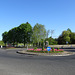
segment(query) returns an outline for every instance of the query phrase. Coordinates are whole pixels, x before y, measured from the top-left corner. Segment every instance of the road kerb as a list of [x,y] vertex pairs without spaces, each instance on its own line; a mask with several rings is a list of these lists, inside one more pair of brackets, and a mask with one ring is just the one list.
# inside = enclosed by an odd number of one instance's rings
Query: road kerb
[[48,53],[50,54],[46,53],[40,53],[28,52],[24,50],[19,50],[21,51],[17,51],[17,53],[22,54],[29,54],[34,55],[47,56],[67,56],[75,54],[75,51],[74,53],[72,52],[65,51],[61,53]]

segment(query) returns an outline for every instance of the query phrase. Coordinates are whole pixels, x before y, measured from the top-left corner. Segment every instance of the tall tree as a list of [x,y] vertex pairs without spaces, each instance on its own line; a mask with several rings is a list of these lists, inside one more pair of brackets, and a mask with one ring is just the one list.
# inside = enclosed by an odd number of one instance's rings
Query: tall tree
[[8,34],[8,38],[10,40],[8,40],[10,44],[11,42],[13,44],[13,47],[16,41],[16,28],[11,28],[13,29],[9,30]]
[[68,31],[63,31],[62,35],[65,41],[66,43],[66,41],[69,42],[70,42],[70,36],[69,38],[70,32]]
[[59,36],[58,41],[59,44],[66,44],[66,42],[69,42],[70,44],[70,31],[63,31],[61,35]]
[[69,31],[71,33],[72,32],[71,29],[68,28],[67,31]]
[[24,42],[24,47],[25,45],[25,43],[30,42],[30,40],[32,33],[32,27],[31,26],[28,22],[26,23],[21,24],[18,28],[19,30],[20,36],[22,39],[23,44]]
[[70,36],[70,42],[71,44],[75,44],[75,33],[71,33]]
[[5,44],[5,47],[8,40],[8,32],[5,31],[2,35],[2,38],[4,39],[2,39]]
[[65,44],[66,42],[64,40],[62,35],[61,34],[58,38],[58,44]]
[[51,30],[47,30],[46,33],[47,38],[48,38],[50,31]]
[[51,30],[51,38],[50,43],[52,43],[52,36],[54,32],[54,30]]
[[33,32],[32,36],[33,40],[34,43],[38,43],[42,41],[40,40],[45,40],[46,36],[46,30],[44,26],[45,25],[39,24],[37,23],[33,28]]

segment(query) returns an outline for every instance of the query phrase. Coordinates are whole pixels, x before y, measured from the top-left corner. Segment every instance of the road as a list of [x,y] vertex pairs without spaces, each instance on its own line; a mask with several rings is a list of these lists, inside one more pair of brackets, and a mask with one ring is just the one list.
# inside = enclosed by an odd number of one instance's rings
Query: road
[[75,75],[75,55],[67,56],[42,56],[32,55],[20,54],[16,53],[17,49],[15,50],[8,50],[0,49],[0,75]]

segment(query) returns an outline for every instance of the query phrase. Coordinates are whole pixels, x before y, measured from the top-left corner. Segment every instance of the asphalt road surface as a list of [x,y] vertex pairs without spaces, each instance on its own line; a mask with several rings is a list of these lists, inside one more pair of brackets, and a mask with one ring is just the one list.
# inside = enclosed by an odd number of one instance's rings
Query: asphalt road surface
[[0,75],[75,75],[75,55],[67,56],[40,56],[34,55],[20,54],[16,53],[17,50],[8,50],[0,49]]

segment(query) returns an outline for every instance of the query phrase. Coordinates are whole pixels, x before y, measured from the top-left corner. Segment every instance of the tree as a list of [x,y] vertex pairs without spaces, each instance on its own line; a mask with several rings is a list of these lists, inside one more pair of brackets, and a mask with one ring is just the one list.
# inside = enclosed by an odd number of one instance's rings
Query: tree
[[2,39],[5,44],[5,47],[8,40],[8,32],[5,31],[2,35],[2,38],[4,39]]
[[58,44],[66,44],[66,42],[69,42],[70,44],[70,31],[63,31],[61,35],[59,36],[58,40]]
[[14,27],[16,28],[11,28],[13,29],[9,30],[8,35],[8,42],[12,44],[13,44],[13,47],[17,41],[18,37],[16,36],[18,36],[17,31],[17,27]]
[[70,42],[71,44],[75,44],[75,33],[71,33],[70,36]]
[[4,42],[2,41],[0,41],[0,47],[1,45],[4,46]]
[[71,29],[68,28],[67,31],[69,31],[71,33],[72,32]]
[[65,41],[66,42],[70,42],[70,36],[69,38],[70,32],[68,31],[63,31],[62,35]]
[[51,36],[50,45],[52,42],[52,36],[54,32],[54,30],[51,30]]
[[47,38],[48,38],[50,31],[51,30],[47,30],[46,32]]
[[51,30],[51,38],[54,32],[54,30]]
[[61,34],[58,38],[58,44],[65,44],[65,42],[62,35]]
[[19,33],[19,35],[22,40],[23,44],[24,42],[24,46],[25,48],[25,43],[30,42],[30,40],[32,33],[32,29],[31,25],[27,22],[28,23],[24,23],[22,24],[18,27],[20,35]]
[[27,22],[28,23],[24,23],[17,27],[13,28],[12,29],[7,32],[9,33],[5,32],[2,34],[3,38],[3,40],[6,44],[8,40],[8,44],[9,43],[13,44],[13,46],[16,44],[20,43],[24,43],[24,47],[25,45],[25,43],[30,42],[30,40],[32,33],[32,29],[31,25]]
[[57,43],[57,39],[55,39],[51,37],[47,38],[44,40],[49,42],[49,45],[56,45]]
[[37,23],[33,28],[33,34],[32,35],[33,43],[37,43],[41,42],[42,39],[42,43],[45,39],[46,37],[46,30],[44,26],[45,25],[39,24]]

